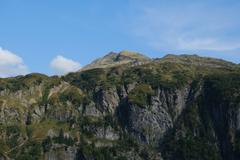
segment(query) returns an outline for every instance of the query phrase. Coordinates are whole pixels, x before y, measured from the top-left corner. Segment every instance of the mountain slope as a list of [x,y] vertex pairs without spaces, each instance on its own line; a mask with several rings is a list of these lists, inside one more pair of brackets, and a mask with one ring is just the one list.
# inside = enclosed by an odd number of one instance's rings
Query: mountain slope
[[179,63],[184,64],[190,64],[202,66],[218,68],[225,67],[235,67],[236,65],[236,64],[226,61],[225,61],[221,59],[212,58],[208,57],[201,57],[197,55],[182,55],[176,56],[178,55],[174,55],[168,54],[170,55],[167,55],[161,59],[160,60],[160,61],[171,62]]
[[96,68],[104,68],[117,66],[125,64],[130,64],[128,63],[135,64],[142,64],[150,61],[151,59],[139,53],[127,51],[123,51],[119,53],[111,52],[102,58],[100,58],[94,61],[90,64],[82,68],[81,71],[88,70]]
[[[77,159],[81,160],[104,159],[134,159],[189,160],[194,159],[209,160],[236,160],[240,158],[240,72],[239,65],[216,59],[183,55],[179,56],[169,55],[163,58],[153,60],[134,54],[110,54],[101,59],[94,62],[94,67],[61,77],[49,77],[39,74],[33,74],[0,80],[0,159],[58,159]],[[132,66],[132,61],[137,55],[137,61],[144,61],[144,63]],[[114,61],[119,61],[123,64],[115,65]]]

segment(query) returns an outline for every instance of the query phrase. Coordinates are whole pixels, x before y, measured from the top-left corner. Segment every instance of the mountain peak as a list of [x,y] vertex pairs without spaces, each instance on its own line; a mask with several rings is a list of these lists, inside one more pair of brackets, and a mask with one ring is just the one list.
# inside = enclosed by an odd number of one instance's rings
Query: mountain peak
[[130,63],[147,62],[151,60],[150,58],[141,54],[137,52],[127,51],[125,50],[118,53],[114,52],[112,52],[108,53],[108,54],[101,58],[97,59],[90,64],[82,68],[80,71],[88,70],[96,68],[105,68],[117,66]]
[[114,56],[118,54],[118,53],[112,51],[110,52],[103,57],[105,57]]

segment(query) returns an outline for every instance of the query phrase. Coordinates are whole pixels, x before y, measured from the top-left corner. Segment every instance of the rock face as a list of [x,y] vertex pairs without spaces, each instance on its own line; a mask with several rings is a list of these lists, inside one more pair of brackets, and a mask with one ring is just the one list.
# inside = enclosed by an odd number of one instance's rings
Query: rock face
[[164,136],[165,132],[166,132],[173,127],[174,122],[182,112],[186,105],[190,90],[188,86],[178,90],[173,91],[169,90],[166,90],[159,88],[156,91],[156,96],[151,97],[151,105],[145,107],[141,107],[137,105],[129,103],[123,105],[122,114],[122,119],[127,118],[127,121],[123,123],[125,123],[130,132],[140,140],[148,144],[154,144],[158,143],[160,139]]
[[225,61],[193,56],[176,56],[170,55],[162,59],[151,60],[141,55],[130,52],[122,52],[117,54],[112,53],[96,61],[79,72],[74,73],[61,77],[49,77],[39,74],[33,74],[12,78],[0,79],[0,159],[13,159],[22,160],[35,159],[58,160],[66,159],[73,160],[77,159],[84,160],[112,159],[173,160],[177,159],[182,160],[196,159],[207,160],[236,160],[240,159],[240,71],[239,66]]
[[119,98],[116,88],[112,88],[107,90],[105,90],[101,88],[99,88],[96,92],[96,104],[100,105],[99,106],[99,109],[103,112],[110,113],[114,113],[118,105],[120,100],[119,99]]

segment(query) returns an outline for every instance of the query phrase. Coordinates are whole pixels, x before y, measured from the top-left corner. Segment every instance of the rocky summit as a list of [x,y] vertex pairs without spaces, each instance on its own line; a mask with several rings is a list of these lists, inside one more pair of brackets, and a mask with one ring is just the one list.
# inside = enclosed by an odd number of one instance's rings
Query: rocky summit
[[88,70],[96,68],[105,68],[117,66],[125,64],[130,64],[134,65],[146,63],[150,61],[151,59],[139,53],[135,52],[126,51],[122,51],[119,53],[111,52],[105,56],[94,61],[90,64],[82,68],[80,71]]
[[135,52],[124,51],[119,53],[112,52],[88,65],[79,71],[61,77],[55,76],[50,77],[45,75],[33,73],[28,75],[11,78],[0,79],[0,160],[113,160],[240,160],[240,65],[218,59],[201,57],[194,55],[168,55],[162,58],[152,59]]

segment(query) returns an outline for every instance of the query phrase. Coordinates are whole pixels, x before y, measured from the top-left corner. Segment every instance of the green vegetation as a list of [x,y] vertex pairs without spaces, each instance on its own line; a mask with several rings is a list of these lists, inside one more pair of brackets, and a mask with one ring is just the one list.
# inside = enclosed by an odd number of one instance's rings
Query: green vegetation
[[210,144],[206,141],[197,137],[193,137],[190,135],[189,134],[186,138],[182,137],[175,141],[169,141],[167,145],[164,152],[164,158],[169,159],[174,159],[174,157],[178,157],[179,160],[194,160],[198,159],[205,160],[218,160],[220,159],[219,154],[214,144]]
[[80,88],[84,91],[88,91],[94,89],[96,86],[101,84],[101,81],[105,80],[105,73],[103,69],[94,69],[92,70],[86,71],[78,73],[71,73],[64,77],[64,80],[68,81],[72,84],[79,87]]
[[68,146],[73,146],[74,142],[74,140],[70,137],[66,137],[65,138],[63,129],[60,129],[58,137],[54,137],[52,141],[55,143],[60,144],[64,144]]
[[19,142],[18,140],[21,135],[21,130],[19,126],[15,125],[11,126],[6,127],[6,134],[9,138],[7,142],[7,145],[11,148],[17,146]]
[[47,152],[51,149],[52,145],[52,141],[51,137],[47,136],[47,138],[42,141],[42,145],[44,153],[45,152]]
[[[108,159],[125,160],[130,158],[135,159],[151,159],[160,152],[164,160],[172,160],[176,159],[183,160],[213,160],[226,158],[228,153],[236,159],[240,158],[240,136],[236,122],[240,101],[240,71],[239,66],[220,60],[195,56],[177,56],[169,55],[162,59],[151,61],[147,58],[130,52],[122,52],[121,55],[109,55],[110,61],[115,64],[100,68],[96,68],[70,74],[60,77],[55,76],[51,77],[39,74],[33,74],[12,78],[0,79],[0,105],[1,109],[0,132],[0,156],[14,159],[27,160],[42,159],[47,152],[64,148],[63,152],[72,147],[78,151],[79,159],[92,159],[101,160]],[[167,128],[172,125],[163,123],[167,115],[173,122],[173,127],[168,130],[158,140],[158,135],[154,135],[159,128]],[[129,117],[130,113],[129,107],[135,105],[140,107],[144,118],[134,117]],[[134,128],[131,124],[150,119],[155,121],[148,126],[140,129]],[[124,63],[130,59],[142,59],[146,64],[136,65],[129,63],[122,65],[115,63],[120,60]],[[156,136],[156,145],[142,139],[147,136]],[[190,88],[190,92],[183,95],[182,90]],[[165,95],[165,97],[156,98],[158,91],[164,92],[157,96]],[[164,107],[164,112],[159,111],[154,108]],[[228,146],[226,151],[222,151],[224,145]],[[100,62],[105,65],[106,59]],[[109,110],[105,106],[113,106]],[[179,95],[186,97],[179,99]],[[112,97],[109,93],[115,92]],[[113,137],[116,132],[117,138]],[[120,104],[115,106],[116,102]]]
[[151,96],[155,95],[154,94],[154,92],[151,87],[152,86],[150,86],[146,84],[141,84],[137,86],[136,86],[130,93],[128,98],[130,103],[136,104],[142,107],[146,107],[146,106],[151,104]]
[[44,105],[48,104],[49,101],[48,100],[49,93],[51,88],[55,87],[56,86],[60,85],[61,81],[61,79],[57,77],[52,77],[52,78],[45,82],[44,85],[43,93],[42,97],[41,104]]
[[[215,98],[215,100],[213,98],[213,101],[217,101],[216,100],[220,98],[224,100],[226,103],[226,101],[229,103],[236,104],[240,102],[240,95],[238,94],[240,89],[240,83],[239,79],[240,75],[240,72],[229,72],[231,73],[225,72],[215,73],[215,74],[206,77],[206,84],[205,82],[206,87],[208,90],[209,97]],[[215,94],[215,96],[212,95]]]
[[83,103],[83,101],[84,97],[79,89],[75,87],[70,87],[65,90],[64,91],[64,92],[60,94],[59,98],[62,103],[63,101],[63,103],[68,101],[73,103],[75,105],[79,105]]
[[42,149],[41,144],[40,144],[36,142],[34,142],[30,141],[26,143],[20,150],[18,154],[19,156],[13,158],[20,160],[39,160],[41,158],[42,154]]
[[[123,160],[128,159],[127,155],[124,155],[124,153],[132,151],[136,151],[136,153],[139,149],[140,143],[138,143],[136,139],[132,137],[127,135],[128,134],[123,134],[123,136],[120,140],[113,142],[109,143],[111,144],[115,144],[112,146],[107,146],[97,147],[96,144],[99,141],[95,141],[89,144],[86,140],[86,137],[82,137],[80,148],[81,154],[83,154],[88,157],[90,157],[97,160],[114,159],[119,160]],[[107,144],[106,140],[105,143],[106,144]]]
[[194,105],[188,107],[184,112],[182,116],[183,118],[177,123],[177,127],[165,138],[161,148],[164,154],[163,157],[167,159],[174,159],[174,157],[178,157],[179,160],[193,160],[197,159],[206,160],[220,160],[220,154],[216,145],[215,146],[216,141],[213,134],[211,124],[207,114],[206,109],[204,112],[204,108],[199,109],[199,108],[196,104],[192,104]]
[[33,86],[35,85],[39,85],[43,82],[48,79],[48,77],[44,75],[40,74],[30,74],[26,76],[20,76],[13,78],[0,79],[1,86],[0,90],[7,89],[14,91],[17,91],[23,89],[28,89]]

